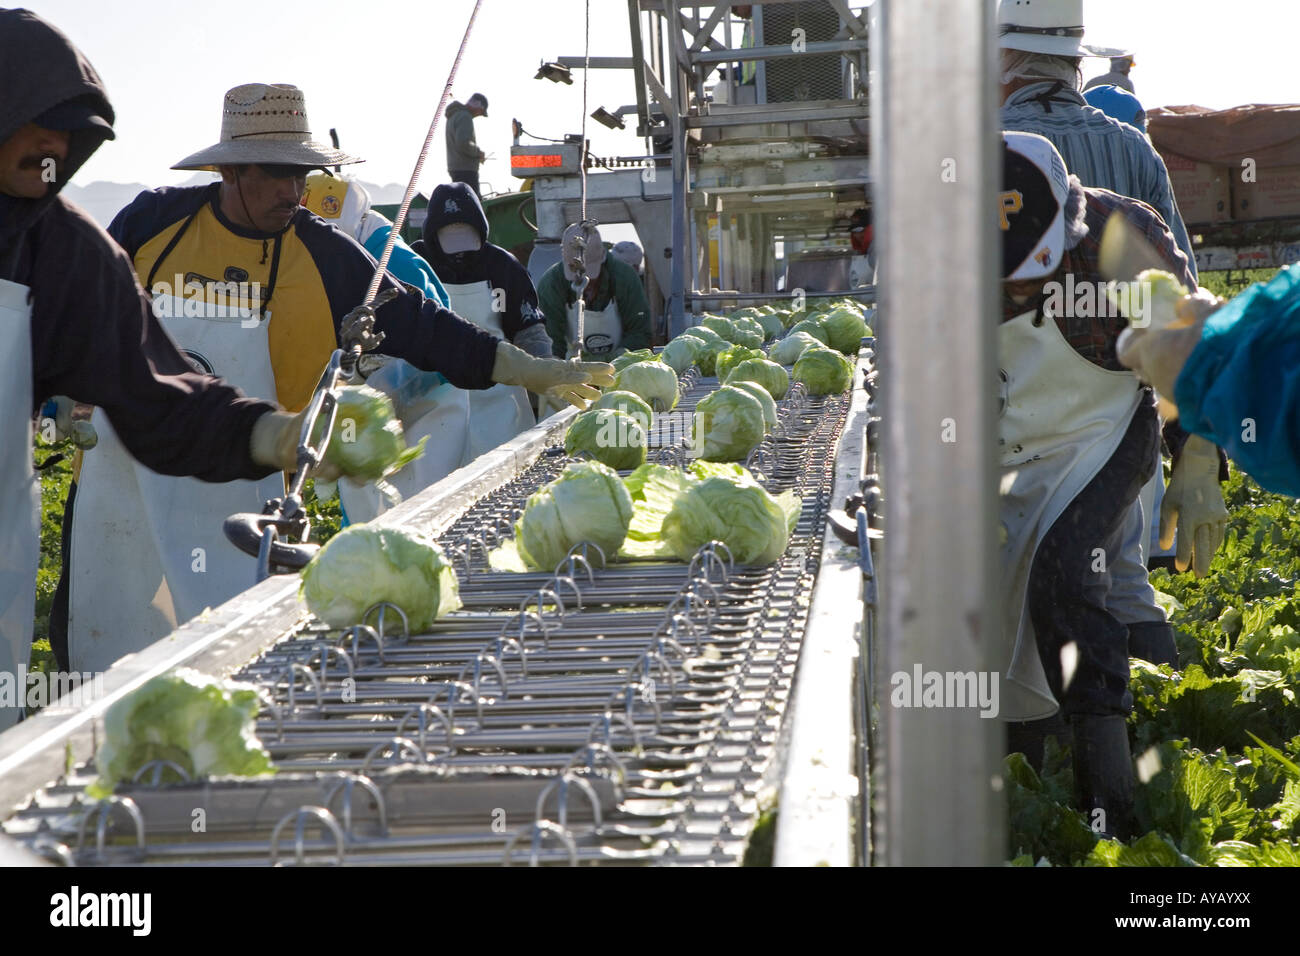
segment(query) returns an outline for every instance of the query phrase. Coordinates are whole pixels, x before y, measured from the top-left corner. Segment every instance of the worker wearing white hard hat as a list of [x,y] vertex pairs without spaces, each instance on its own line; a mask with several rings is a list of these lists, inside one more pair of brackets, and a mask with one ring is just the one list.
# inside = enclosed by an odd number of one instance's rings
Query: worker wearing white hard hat
[[[1003,247],[1003,307],[999,335],[1000,382],[998,447],[1002,476],[999,515],[1003,531],[1000,559],[1004,633],[1014,648],[1001,698],[1001,716],[1010,722],[1010,746],[1028,751],[1033,729],[1058,713],[1068,720],[1073,747],[1078,808],[1089,814],[1102,809],[1102,830],[1124,836],[1131,824],[1133,786],[1126,720],[1133,703],[1129,690],[1129,629],[1110,606],[1111,566],[1123,544],[1126,515],[1154,470],[1160,434],[1152,393],[1118,362],[1115,344],[1125,323],[1109,310],[1077,309],[1059,293],[1061,286],[1105,288],[1098,266],[1100,234],[1111,214],[1121,214],[1140,230],[1182,283],[1194,282],[1167,226],[1144,204],[1108,191],[1083,187],[1048,140],[1030,133],[1003,132],[1004,181],[998,204]],[[1030,759],[1041,760],[1042,737]]]
[[[302,90],[290,85],[253,83],[232,88],[223,97],[220,140],[175,164],[178,169],[219,171],[219,183],[145,191],[117,215],[108,232],[130,257],[170,335],[200,364],[254,394],[271,395],[291,411],[306,407],[334,350],[340,347],[343,321],[366,301],[377,263],[356,240],[329,226],[300,205],[307,174],[315,169],[361,161],[313,140]],[[86,454],[72,526],[68,636],[69,657],[76,670],[94,671],[166,635],[180,623],[250,587],[254,580],[254,563],[225,540],[221,523],[231,513],[260,512],[266,500],[283,495],[280,477],[206,488],[185,479],[164,477],[135,466],[101,428],[99,446]],[[500,383],[524,385],[584,405],[599,393],[586,383],[612,381],[609,366],[578,368],[528,355],[383,274],[374,324],[383,353],[443,374],[456,386],[478,390]],[[122,527],[137,529],[134,539],[123,538]]]
[[[535,356],[550,356],[552,346],[538,307],[536,293],[526,269],[507,250],[488,242],[488,221],[476,192],[465,182],[441,183],[431,195],[422,238],[414,246],[444,282],[453,311],[498,337]],[[532,404],[524,388],[500,386],[470,395],[469,432],[463,455],[466,463],[501,445],[537,423]]]
[[[407,499],[450,473],[462,464],[469,437],[470,392],[454,387],[438,372],[423,372],[404,360],[385,357],[381,368],[365,369],[367,384],[390,395],[410,446],[428,437],[423,455],[383,481],[360,483],[344,478],[338,485],[345,524],[369,521],[399,501]],[[305,207],[362,244],[375,259],[380,259],[392,230],[392,222],[372,208],[370,193],[355,179],[319,171],[308,175],[302,201]],[[398,280],[419,290],[425,297],[457,312],[433,268],[398,236],[394,241],[386,270]]]

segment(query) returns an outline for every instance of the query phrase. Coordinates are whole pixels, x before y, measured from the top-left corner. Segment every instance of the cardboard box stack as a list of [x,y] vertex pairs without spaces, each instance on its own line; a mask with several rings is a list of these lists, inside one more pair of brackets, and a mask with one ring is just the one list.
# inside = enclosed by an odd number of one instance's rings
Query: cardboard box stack
[[1166,153],[1164,157],[1177,203],[1184,222],[1197,224],[1221,222],[1232,218],[1234,208],[1231,193],[1232,169],[1197,161]]
[[1300,165],[1287,166],[1259,167],[1254,172],[1254,182],[1243,182],[1241,174],[1237,175],[1233,183],[1233,219],[1248,220],[1300,216]]

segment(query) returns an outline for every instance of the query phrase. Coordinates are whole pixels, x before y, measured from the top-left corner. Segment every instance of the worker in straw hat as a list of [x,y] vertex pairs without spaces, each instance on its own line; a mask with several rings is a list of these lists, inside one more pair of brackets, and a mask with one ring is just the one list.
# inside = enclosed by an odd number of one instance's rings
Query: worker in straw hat
[[[32,414],[45,396],[64,395],[96,406],[101,435],[113,438],[152,474],[198,476],[205,492],[223,487],[213,482],[252,481],[295,465],[296,453],[281,436],[301,434],[302,420],[261,399],[248,397],[222,379],[196,372],[168,336],[136,279],[130,260],[90,217],[63,196],[63,186],[113,133],[114,112],[95,69],[60,31],[28,10],[0,10],[0,85],[6,92],[0,111],[0,386],[0,672],[10,693],[0,693],[0,730],[21,719],[24,674],[31,650],[39,553],[37,483],[32,472]],[[97,550],[103,560],[135,574],[133,539],[147,528],[121,523]]]
[[1108,309],[1078,313],[1062,288],[1104,287],[1099,265],[1101,232],[1112,214],[1120,214],[1136,227],[1181,283],[1196,284],[1167,227],[1147,205],[1105,190],[1083,187],[1048,140],[1032,133],[1003,132],[1003,187],[998,203],[1003,255],[1003,310],[998,332],[1001,384],[997,439],[1002,477],[999,513],[1002,529],[1000,554],[1002,627],[1014,649],[1001,698],[1001,716],[1009,722],[1009,746],[1041,762],[1044,736],[1067,735],[1072,742],[1078,807],[1099,830],[1124,837],[1131,828],[1134,786],[1125,719],[1133,704],[1128,688],[1130,655],[1161,663],[1176,663],[1174,647],[1135,648],[1131,629],[1112,609],[1113,563],[1123,544],[1126,515],[1155,469],[1160,434],[1153,394],[1119,363],[1115,347],[1127,320]]
[[[317,168],[361,161],[314,140],[302,91],[292,85],[252,83],[233,88],[224,95],[220,141],[181,160],[174,169],[219,171],[220,182],[144,192],[120,212],[108,230],[130,257],[166,329],[197,365],[223,376],[250,393],[272,395],[290,411],[304,408],[339,338],[340,323],[364,301],[377,264],[358,243],[300,206],[307,174]],[[222,520],[231,513],[260,511],[265,500],[280,495],[278,480],[236,483],[213,490],[132,465],[110,429],[101,429],[100,445],[86,455],[72,517],[68,636],[68,657],[77,670],[97,670],[157,639],[210,605],[215,606],[252,584],[251,562],[222,538]],[[468,389],[483,389],[495,383],[517,384],[582,406],[599,394],[593,386],[612,382],[612,369],[602,364],[572,364],[536,358],[494,337],[385,275],[379,288],[400,293],[376,310],[375,330],[383,334],[383,351]]]

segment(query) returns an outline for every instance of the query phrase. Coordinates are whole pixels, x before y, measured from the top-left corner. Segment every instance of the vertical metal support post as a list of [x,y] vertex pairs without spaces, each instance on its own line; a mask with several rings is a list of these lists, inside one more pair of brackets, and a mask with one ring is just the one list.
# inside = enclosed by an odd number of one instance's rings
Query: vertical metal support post
[[[687,204],[686,189],[687,169],[685,116],[687,111],[690,85],[685,72],[687,65],[678,61],[675,43],[668,42],[667,57],[672,72],[670,93],[677,105],[676,115],[672,116],[672,183],[671,214],[672,218],[671,263],[671,287],[668,308],[668,328],[670,339],[680,334],[685,330],[685,300],[687,244]],[[677,0],[665,0],[665,16],[668,30],[680,30]]]
[[[737,95],[736,70],[740,63],[734,62],[729,62],[726,69],[727,75],[727,103],[735,105]],[[724,29],[724,46],[729,50],[735,49],[732,40],[732,16],[729,10],[723,19]]]
[[718,288],[726,290],[735,289],[734,268],[734,261],[736,254],[736,246],[734,234],[735,227],[733,217],[729,212],[724,213],[720,202],[717,206],[719,221],[719,265]]
[[[651,124],[645,79],[645,55],[638,0],[628,0],[629,23],[638,118],[637,135],[648,139],[650,135]],[[647,140],[646,149],[647,155],[654,152],[651,143]]]
[[990,686],[1010,660],[996,616],[995,360],[1000,256],[995,204],[1000,175],[995,67],[994,4],[986,0],[876,0],[870,32],[872,156],[877,232],[881,242],[878,329],[882,353],[886,530],[880,591],[883,627],[880,708],[882,753],[876,755],[877,861],[895,865],[989,865],[1005,859],[1005,815],[1000,774],[1005,728],[976,705],[956,706],[955,691],[940,696],[945,706],[927,706],[921,694],[931,675],[975,674]]

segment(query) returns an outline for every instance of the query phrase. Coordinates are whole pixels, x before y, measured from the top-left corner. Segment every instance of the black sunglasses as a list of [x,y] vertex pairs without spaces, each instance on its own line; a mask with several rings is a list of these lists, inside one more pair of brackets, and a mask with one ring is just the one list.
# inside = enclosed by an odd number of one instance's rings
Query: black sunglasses
[[303,178],[319,167],[288,164],[267,164],[257,163],[258,168],[269,177],[279,180],[293,178]]

